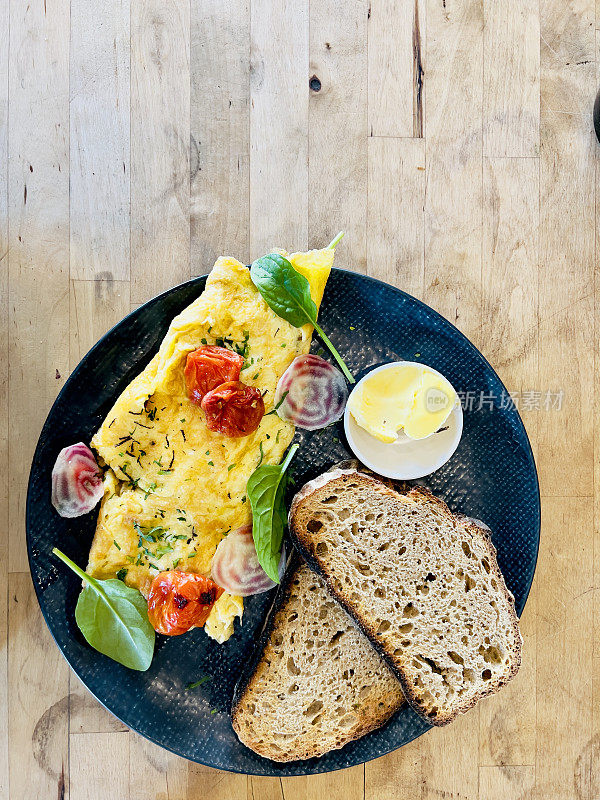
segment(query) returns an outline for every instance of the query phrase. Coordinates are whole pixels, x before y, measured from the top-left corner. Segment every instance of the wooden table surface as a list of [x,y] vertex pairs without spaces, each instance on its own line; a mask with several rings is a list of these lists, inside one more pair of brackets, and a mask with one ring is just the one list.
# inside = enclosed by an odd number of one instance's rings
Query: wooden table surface
[[[594,470],[598,432],[598,305],[595,299],[597,146],[590,114],[597,84],[595,0],[311,0],[61,0],[0,0],[0,415],[0,569],[5,590],[0,595],[0,799],[133,800],[384,800],[518,800],[597,800],[600,796],[600,654],[595,623],[600,562],[595,523],[600,517],[600,470]],[[31,455],[47,411],[72,369],[101,334],[139,304],[180,281],[207,272],[218,254],[231,254],[246,262],[274,245],[295,249],[323,246],[340,228],[346,231],[336,263],[381,278],[425,300],[459,327],[480,348],[518,399],[537,457],[543,502],[542,542],[534,586],[521,622],[525,641],[522,669],[511,685],[447,728],[433,731],[392,755],[341,773],[283,780],[227,774],[188,763],[144,741],[105,712],[70,672],[41,618],[30,580],[25,547],[24,502]]]

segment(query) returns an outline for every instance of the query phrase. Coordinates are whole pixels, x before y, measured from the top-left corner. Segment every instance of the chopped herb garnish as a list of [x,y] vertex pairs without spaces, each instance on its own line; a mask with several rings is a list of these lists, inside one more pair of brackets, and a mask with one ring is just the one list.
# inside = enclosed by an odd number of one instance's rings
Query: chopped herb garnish
[[280,347],[283,348],[285,348],[287,345],[287,343],[283,342],[285,343],[281,343]]
[[210,450],[207,450],[205,454],[206,455],[210,455]]
[[184,441],[185,443],[186,439],[185,433],[183,429],[180,430],[180,431],[182,435]]
[[215,708],[211,710],[211,715],[216,714],[218,710],[218,709]]
[[115,418],[109,423],[108,428],[112,427],[112,426],[116,420],[116,418]]
[[353,331],[356,329],[354,326],[350,326],[350,330]]
[[164,475],[169,473],[173,470],[169,469],[162,469],[157,473],[160,475]]
[[197,552],[196,551],[192,551],[192,552],[188,554],[187,558],[190,559],[196,556]]
[[206,675],[202,677],[202,678],[195,682],[187,684],[185,688],[186,691],[196,688],[201,685],[212,679],[212,675]]
[[165,449],[169,449],[170,447],[168,436],[168,434],[165,435],[166,442]]
[[228,469],[228,473],[229,472],[236,466],[236,464],[233,464],[229,465],[227,469]]
[[173,448],[171,460],[169,464],[169,468],[167,469],[171,470],[174,462],[175,457],[175,453]]
[[186,418],[181,418],[180,421],[181,423],[185,423],[186,422]]
[[260,466],[264,458],[264,454],[262,441],[259,443],[260,459],[257,466]]
[[173,569],[175,569],[178,565],[181,559],[179,558],[178,558],[173,561]]
[[214,463],[211,459],[209,462],[208,460],[208,465],[212,467],[214,467]]
[[218,346],[227,348],[232,350],[244,358],[247,358],[249,347],[248,341],[249,337],[249,331],[243,331],[244,338],[242,342],[240,342],[235,340],[230,337],[217,337],[215,341]]
[[130,466],[129,462],[125,462],[120,468],[122,472],[128,480],[132,488],[136,489],[139,482],[139,478],[135,479],[130,475],[127,472],[125,468]]
[[241,502],[244,503],[246,502],[246,498],[247,499],[245,495],[241,498]]
[[279,443],[279,438],[281,433],[281,429],[280,428],[277,432],[276,439],[276,443]]
[[160,538],[159,534],[165,531],[164,527],[160,526],[155,526],[149,529],[147,529],[142,526],[136,521],[133,524],[136,532],[140,538],[146,541],[151,542],[156,542]]
[[120,545],[119,545],[115,539],[113,539],[113,543],[116,548],[120,551],[121,549]]
[[259,372],[258,372],[253,376],[252,380],[256,380],[259,376]]
[[270,412],[268,412],[265,416],[272,414],[277,412],[277,411],[284,401],[287,396],[289,392],[289,390],[288,390],[284,392],[283,393],[281,397],[277,403]]
[[201,338],[201,344],[206,345],[207,345],[207,341],[205,337]]
[[121,568],[116,574],[116,578],[124,582],[128,571],[126,568]]
[[157,487],[157,486],[156,482],[152,482],[149,486],[147,490],[145,491],[145,495],[144,499],[147,499],[150,493],[154,492]]

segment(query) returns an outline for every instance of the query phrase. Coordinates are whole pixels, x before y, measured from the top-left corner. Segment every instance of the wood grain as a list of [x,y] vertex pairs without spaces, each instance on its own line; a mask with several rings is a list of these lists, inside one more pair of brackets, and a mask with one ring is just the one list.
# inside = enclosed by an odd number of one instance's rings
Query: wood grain
[[[369,27],[368,42],[369,64],[369,132],[371,136],[424,137],[423,121],[424,111],[423,83],[424,67],[424,28],[425,2],[421,0],[371,0],[369,7]],[[390,23],[393,19],[395,28],[394,35],[390,35]]]
[[147,800],[151,798],[158,800],[188,800],[188,762],[151,743],[135,733],[131,732],[129,740],[129,800]]
[[[8,350],[8,176],[8,91],[9,87],[8,72],[8,47],[0,48],[0,316],[0,526],[0,631],[0,800],[9,800],[8,686],[7,652],[8,648],[8,562],[9,508],[8,504],[9,488],[9,443],[10,425],[8,403],[9,355]],[[0,6],[0,41],[9,42],[9,6],[5,3]]]
[[[308,243],[308,159],[309,23],[308,0],[300,0],[290,5],[283,0],[274,0],[268,3],[251,4],[250,90],[250,258],[254,259],[274,247],[284,247],[291,251],[304,249]],[[273,28],[277,28],[277,37],[272,36]]]
[[[538,613],[536,659],[537,681],[536,717],[537,735],[535,797],[591,797],[585,789],[589,772],[588,766],[595,742],[592,732],[592,714],[593,638],[587,634],[592,630],[593,614],[593,498],[548,497],[544,501],[542,522],[546,543],[539,556],[537,585],[538,589],[537,603]],[[571,547],[564,547],[564,541],[571,543]]]
[[[529,408],[523,401],[539,388],[538,361],[539,206],[539,164],[536,158],[484,158],[483,182],[485,215],[483,229],[483,307],[481,337],[483,352],[492,362],[521,411],[533,448],[537,443],[537,420],[541,412]],[[483,765],[534,765],[536,750],[535,646],[536,642],[535,589],[520,624],[524,639],[521,669],[515,679],[499,694],[482,702],[480,709],[479,763]],[[491,787],[500,773],[486,772],[486,779]]]
[[70,800],[101,800],[111,795],[116,798],[127,798],[129,793],[129,732],[118,733],[83,733],[70,736],[70,751],[72,758],[72,764],[69,796]]
[[530,438],[535,447],[539,412],[527,402],[527,392],[538,390],[539,345],[538,336],[539,292],[539,235],[540,223],[539,200],[539,160],[534,158],[484,158],[483,167],[484,202],[486,210],[483,227],[483,291],[481,339],[482,348],[487,357],[493,361],[495,368],[519,407]]
[[207,0],[201,4],[192,4],[191,29],[191,75],[192,85],[191,118],[191,205],[192,271],[195,276],[207,273],[223,250],[247,264],[250,258],[249,233],[250,77],[250,0]]
[[534,157],[539,155],[540,80],[540,49],[539,0],[507,0],[500,2],[484,0],[484,154],[488,156]]
[[70,12],[71,30],[70,87],[70,276],[74,279],[93,279],[100,273],[116,280],[128,280],[130,261],[130,195],[129,190],[130,148],[130,0],[96,0],[92,6],[85,0],[71,0]]
[[[154,0],[6,0],[0,8],[0,109],[0,474],[0,731],[0,800],[40,797],[146,800],[582,800],[600,797],[600,545],[600,424],[597,260],[599,149],[592,130],[591,107],[598,83],[600,0],[336,0],[285,2]],[[187,762],[142,739],[102,709],[68,669],[42,620],[26,568],[24,502],[31,455],[47,410],[70,371],[100,336],[132,308],[192,274],[206,273],[222,252],[247,261],[272,247],[322,246],[340,229],[346,230],[335,263],[391,282],[440,310],[480,347],[518,401],[537,458],[542,492],[543,528],[537,577],[522,620],[523,666],[512,684],[446,729],[432,731],[397,752],[347,771],[303,778],[262,778],[225,773]],[[546,391],[562,394],[559,407],[545,409]]]
[[423,139],[373,138],[369,138],[368,226],[368,250],[367,273],[420,298],[424,292],[424,209],[426,184],[425,179],[425,144]]
[[[366,271],[367,181],[367,113],[368,109],[366,36],[368,11],[366,0],[325,0],[310,4],[310,63],[308,136],[309,174],[308,212],[309,247],[323,247],[341,230],[346,231],[342,246],[338,248],[337,265],[362,272]],[[342,15],[345,21],[343,27],[336,23]]]
[[43,621],[29,573],[11,573],[8,584],[9,598],[8,620],[10,643],[8,654],[8,732],[10,744],[9,764],[10,798],[44,798],[68,796],[69,773],[68,742],[68,721],[69,699],[68,688],[69,670]]
[[[328,798],[328,800],[361,800],[364,796],[364,765],[359,765],[352,768],[337,772],[312,776],[308,776],[304,778],[289,778],[281,780],[282,794],[281,800],[311,800],[311,798]],[[274,800],[278,796],[274,793]]]
[[252,778],[248,776],[214,770],[197,764],[190,764],[188,768],[187,800],[193,800],[197,797],[206,797],[212,800],[251,800],[251,784]]
[[538,464],[542,491],[545,495],[591,495],[593,490],[593,376],[589,369],[589,353],[593,347],[594,264],[595,260],[594,170],[597,148],[590,115],[582,116],[584,98],[589,97],[590,109],[595,90],[595,70],[594,4],[590,1],[579,4],[577,15],[561,2],[546,2],[541,27],[542,46],[541,53],[540,253],[540,378],[548,388],[564,391],[564,400],[559,422],[552,414],[540,415]]
[[481,259],[483,200],[482,195],[482,86],[483,64],[483,19],[481,3],[477,0],[450,1],[445,3],[429,0],[426,9],[427,20],[426,59],[428,66],[426,91],[427,99],[425,110],[427,185],[425,203],[425,287],[427,302],[476,340],[481,319]]
[[9,404],[11,419],[9,506],[9,567],[11,571],[27,571],[24,531],[24,513],[27,478],[35,444],[48,409],[67,376],[69,309],[69,0],[47,0],[46,9],[41,2],[28,6],[15,2],[10,4],[8,187],[9,240],[8,286],[9,296]]
[[365,798],[372,800],[387,800],[391,798],[395,800],[414,800],[422,797],[422,758],[421,739],[416,742],[410,743],[404,747],[399,752],[395,752],[365,764]]
[[131,0],[131,99],[131,297],[133,302],[141,303],[190,277],[190,180],[190,4],[181,0]]
[[[130,281],[114,281],[109,273],[102,273],[96,276],[96,280],[70,280],[70,309],[69,364],[71,371],[100,337],[129,312]],[[123,724],[107,711],[93,698],[74,673],[69,673],[69,731],[71,736],[78,733],[93,734],[128,730]]]
[[529,798],[535,782],[535,771],[533,766],[521,766],[499,767],[481,766],[479,772],[479,800],[516,800],[516,798]]
[[110,278],[99,275],[96,280],[81,281],[73,279],[70,283],[70,369],[72,370],[104,333],[130,312],[130,281],[115,281]]

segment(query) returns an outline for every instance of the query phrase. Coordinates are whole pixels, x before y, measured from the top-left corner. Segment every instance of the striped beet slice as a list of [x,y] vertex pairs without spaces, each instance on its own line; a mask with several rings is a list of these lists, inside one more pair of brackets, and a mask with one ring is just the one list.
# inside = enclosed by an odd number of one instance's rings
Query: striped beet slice
[[318,430],[340,419],[343,414],[348,396],[346,380],[338,369],[330,363],[317,355],[307,354],[294,359],[278,382],[275,398],[275,403],[278,415],[283,419],[301,428],[308,430]]

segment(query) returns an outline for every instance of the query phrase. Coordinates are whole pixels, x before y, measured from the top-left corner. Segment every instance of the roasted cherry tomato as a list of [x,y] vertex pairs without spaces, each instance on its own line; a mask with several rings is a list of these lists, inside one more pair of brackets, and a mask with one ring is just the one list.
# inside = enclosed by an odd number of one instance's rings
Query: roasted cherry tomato
[[257,388],[248,386],[238,381],[229,381],[219,386],[206,394],[202,400],[201,407],[205,411],[208,430],[219,432],[229,437],[242,437],[254,432],[258,427],[265,411],[261,393]]
[[148,598],[148,615],[150,622],[157,632],[171,636],[183,634],[193,626],[200,627],[204,625],[216,600],[220,597],[224,590],[207,577],[197,574],[178,571],[167,571],[158,574],[153,580]]
[[244,360],[241,356],[223,347],[208,345],[200,348],[188,354],[184,372],[189,397],[192,402],[200,404],[205,394],[228,381],[238,381]]

